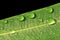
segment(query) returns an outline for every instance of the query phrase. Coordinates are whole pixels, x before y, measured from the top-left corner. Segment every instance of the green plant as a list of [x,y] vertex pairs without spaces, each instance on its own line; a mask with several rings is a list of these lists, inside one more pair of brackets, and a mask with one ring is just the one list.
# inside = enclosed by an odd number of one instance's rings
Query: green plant
[[38,9],[33,11],[27,12],[23,14],[18,15],[8,18],[1,20],[0,21],[0,40],[60,40],[60,3],[57,3],[57,4],[49,6],[50,7],[41,8],[43,9]]

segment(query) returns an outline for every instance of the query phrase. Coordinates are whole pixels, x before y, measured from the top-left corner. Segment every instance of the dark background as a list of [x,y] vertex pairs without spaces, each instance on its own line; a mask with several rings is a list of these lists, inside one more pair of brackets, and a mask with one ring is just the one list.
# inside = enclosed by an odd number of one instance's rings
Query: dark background
[[[14,1],[10,1],[1,3],[3,6],[0,5],[1,7],[0,11],[1,9],[0,16],[0,20],[6,18],[10,17],[24,13],[30,11],[35,10],[40,8],[44,8],[44,7],[52,5],[58,3],[60,1],[50,0],[52,1],[47,0],[49,1],[44,0],[46,1],[39,0],[41,1],[36,0],[38,1],[33,1],[29,0],[29,1],[24,0],[26,1],[22,0],[16,0]],[[4,4],[3,5],[3,3],[4,3]]]

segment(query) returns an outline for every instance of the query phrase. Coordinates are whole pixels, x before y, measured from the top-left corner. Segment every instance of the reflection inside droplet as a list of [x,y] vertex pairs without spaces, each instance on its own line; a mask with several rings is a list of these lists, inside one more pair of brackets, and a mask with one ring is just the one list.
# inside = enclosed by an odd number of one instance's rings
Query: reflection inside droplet
[[49,19],[47,19],[47,23],[50,24],[55,24],[56,22],[56,20],[51,18]]
[[53,12],[53,8],[47,8],[47,11],[51,13]]
[[33,13],[29,13],[28,16],[28,18],[35,18],[35,14]]
[[5,19],[4,23],[8,23],[7,19],[6,21]]
[[21,21],[23,21],[24,20],[24,16],[22,15],[20,15],[18,19]]

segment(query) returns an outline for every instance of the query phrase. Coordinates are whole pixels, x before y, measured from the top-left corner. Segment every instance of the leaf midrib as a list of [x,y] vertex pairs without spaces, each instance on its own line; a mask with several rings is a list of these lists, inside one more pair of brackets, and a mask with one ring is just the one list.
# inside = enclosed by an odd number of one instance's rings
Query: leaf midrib
[[[26,30],[38,28],[43,26],[50,25],[52,24],[43,23],[45,24],[34,26],[36,27],[25,28],[27,29],[16,30],[4,33],[1,33],[0,36],[5,35],[13,34],[14,33],[21,32]],[[56,21],[59,22],[60,22],[60,20]]]

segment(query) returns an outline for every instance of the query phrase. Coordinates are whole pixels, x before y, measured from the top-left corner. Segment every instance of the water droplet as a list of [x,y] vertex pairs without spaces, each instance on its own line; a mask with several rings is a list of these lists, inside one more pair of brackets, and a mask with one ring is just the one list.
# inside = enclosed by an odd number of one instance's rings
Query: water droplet
[[47,19],[47,23],[50,24],[55,24],[56,22],[56,20],[52,18],[48,18],[50,19]]
[[6,21],[5,19],[4,23],[8,23],[7,19]]
[[47,8],[47,11],[51,13],[53,12],[53,8]]
[[35,16],[35,14],[33,13],[29,13],[28,16],[28,18],[34,18]]
[[8,22],[9,23],[13,23],[15,21],[13,19],[9,19]]
[[22,15],[20,15],[19,18],[20,21],[23,21],[24,20],[24,16]]
[[5,27],[0,27],[0,30],[3,30],[4,28]]
[[12,22],[13,22],[13,20],[9,20]]

